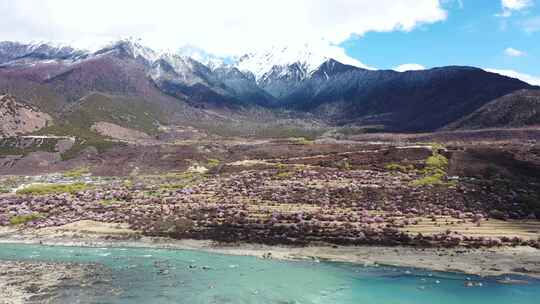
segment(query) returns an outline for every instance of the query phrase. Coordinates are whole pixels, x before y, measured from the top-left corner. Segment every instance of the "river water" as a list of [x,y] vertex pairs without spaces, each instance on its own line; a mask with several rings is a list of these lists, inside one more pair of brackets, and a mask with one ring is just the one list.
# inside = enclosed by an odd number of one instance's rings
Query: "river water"
[[[344,263],[263,260],[255,257],[232,256],[196,251],[129,248],[84,248],[72,247],[0,244],[0,260],[94,263],[102,264],[110,270],[111,280],[104,282],[90,282],[83,291],[80,286],[64,285],[60,298],[54,303],[193,303],[274,303],[383,304],[421,304],[425,303],[452,304],[484,303],[495,304],[502,303],[509,304],[540,303],[540,280],[513,276],[513,279],[527,280],[530,284],[501,284],[497,282],[498,278],[482,278],[468,275],[427,271],[415,269],[382,266],[374,267]],[[468,282],[474,286],[466,287]],[[87,291],[93,288],[95,292]]]

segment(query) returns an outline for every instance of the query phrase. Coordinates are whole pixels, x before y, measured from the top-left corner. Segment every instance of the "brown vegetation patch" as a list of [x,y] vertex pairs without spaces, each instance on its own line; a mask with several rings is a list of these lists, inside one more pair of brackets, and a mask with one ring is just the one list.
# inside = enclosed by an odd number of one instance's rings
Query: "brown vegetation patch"
[[151,139],[149,135],[143,132],[133,129],[123,127],[112,123],[106,122],[97,122],[92,125],[91,129],[101,135],[119,140],[128,141],[138,141]]

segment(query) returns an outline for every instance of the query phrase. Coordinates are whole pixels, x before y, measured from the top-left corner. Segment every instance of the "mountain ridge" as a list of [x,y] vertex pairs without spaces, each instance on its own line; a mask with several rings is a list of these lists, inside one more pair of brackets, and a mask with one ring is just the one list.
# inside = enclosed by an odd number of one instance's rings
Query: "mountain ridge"
[[195,54],[198,50],[193,49],[181,50],[177,53],[156,51],[143,45],[136,40],[129,39],[115,42],[94,52],[82,51],[66,46],[26,45],[14,42],[0,42],[0,91],[3,83],[18,84],[19,92],[26,86],[38,86],[51,91],[62,100],[73,102],[93,92],[130,96],[140,96],[158,103],[175,104],[167,96],[194,109],[226,111],[227,115],[233,112],[241,114],[251,107],[276,111],[287,110],[302,116],[304,112],[332,125],[380,125],[384,130],[399,132],[420,132],[437,130],[477,110],[490,101],[518,90],[533,88],[528,83],[473,67],[459,66],[442,67],[425,70],[400,72],[389,70],[374,70],[340,62],[333,58],[327,58],[314,51],[306,50],[306,55],[298,58],[276,55],[260,55],[269,62],[267,66],[262,66],[252,72],[242,68],[247,56],[228,63],[200,55],[207,61],[206,65],[185,54]]
[[445,129],[451,130],[464,129],[478,129],[508,127],[519,127],[540,126],[540,87],[533,89],[526,89],[517,91],[496,99],[486,104],[474,112],[448,125]]

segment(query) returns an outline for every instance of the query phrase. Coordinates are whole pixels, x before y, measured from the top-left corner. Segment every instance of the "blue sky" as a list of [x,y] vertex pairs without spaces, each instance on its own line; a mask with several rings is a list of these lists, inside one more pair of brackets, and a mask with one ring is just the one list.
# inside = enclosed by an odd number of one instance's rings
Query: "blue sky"
[[373,67],[390,69],[405,63],[412,63],[419,64],[427,68],[446,65],[468,65],[501,70],[512,70],[527,74],[540,76],[540,1],[532,1],[526,2],[524,7],[519,9],[503,9],[503,2],[495,0],[461,0],[448,2],[444,5],[447,11],[447,19],[431,24],[424,24],[410,31],[372,32],[349,39],[341,44],[349,56],[360,60],[365,64]]

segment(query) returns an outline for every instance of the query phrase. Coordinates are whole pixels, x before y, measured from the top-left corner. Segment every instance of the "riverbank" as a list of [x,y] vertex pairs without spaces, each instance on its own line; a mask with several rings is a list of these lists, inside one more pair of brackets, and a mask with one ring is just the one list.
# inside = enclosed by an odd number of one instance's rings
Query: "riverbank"
[[57,300],[61,298],[65,287],[78,286],[80,294],[97,292],[96,286],[99,285],[103,288],[98,292],[114,292],[106,283],[111,282],[112,278],[109,270],[101,265],[97,264],[59,263],[26,261],[0,261],[0,304],[44,303],[58,303]]
[[166,238],[145,237],[121,224],[110,224],[88,221],[82,221],[77,223],[53,228],[20,230],[5,227],[0,229],[0,243],[39,244],[50,246],[109,247],[146,248],[188,250],[199,250],[222,254],[251,256],[287,260],[306,260],[346,262],[369,265],[387,265],[428,269],[437,271],[460,272],[484,276],[501,276],[507,274],[517,274],[540,278],[540,250],[530,247],[500,247],[484,249],[453,248],[449,249],[439,248],[392,247],[370,246],[336,246],[321,244],[303,247],[289,246],[273,246],[243,243],[226,244],[203,240],[177,240]]

